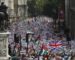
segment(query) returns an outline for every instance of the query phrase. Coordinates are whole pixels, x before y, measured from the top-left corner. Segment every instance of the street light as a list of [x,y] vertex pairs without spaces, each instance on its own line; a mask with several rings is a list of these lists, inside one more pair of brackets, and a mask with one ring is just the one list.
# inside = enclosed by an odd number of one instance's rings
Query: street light
[[[27,33],[26,33],[27,50],[26,50],[27,53],[28,54],[28,44],[29,44],[29,42],[31,40],[31,36],[33,35],[33,32],[30,31],[27,31]],[[28,56],[28,55],[27,56]]]

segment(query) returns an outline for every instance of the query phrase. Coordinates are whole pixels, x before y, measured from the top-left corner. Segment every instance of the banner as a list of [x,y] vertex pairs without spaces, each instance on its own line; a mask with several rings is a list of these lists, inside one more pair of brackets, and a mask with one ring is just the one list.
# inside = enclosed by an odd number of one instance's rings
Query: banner
[[51,51],[55,51],[55,52],[63,48],[63,44],[62,41],[56,40],[51,40],[53,41],[49,41],[48,46],[48,47]]

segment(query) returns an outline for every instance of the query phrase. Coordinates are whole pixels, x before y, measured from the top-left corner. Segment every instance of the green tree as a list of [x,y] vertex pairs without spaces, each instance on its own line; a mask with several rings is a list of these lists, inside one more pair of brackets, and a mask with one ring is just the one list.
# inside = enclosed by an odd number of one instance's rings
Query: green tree
[[59,5],[62,5],[62,0],[30,0],[29,2],[28,0],[28,5],[29,9],[28,10],[30,15],[33,16],[42,15],[53,16],[54,14],[54,10],[56,10],[57,12]]
[[41,15],[43,11],[43,9],[45,5],[47,2],[47,0],[29,0],[28,3],[28,8],[29,6],[28,11],[30,15],[30,16],[34,16]]
[[28,8],[29,16],[35,16],[36,15],[35,8],[35,1],[37,0],[28,0],[27,5],[28,3]]
[[54,11],[58,12],[59,0],[48,0],[45,6],[44,5],[43,14],[49,16],[54,17],[54,15],[58,14],[54,12]]
[[35,6],[37,14],[37,15],[41,15],[43,11],[43,9],[45,5],[47,2],[47,0],[36,0],[35,4],[36,2]]

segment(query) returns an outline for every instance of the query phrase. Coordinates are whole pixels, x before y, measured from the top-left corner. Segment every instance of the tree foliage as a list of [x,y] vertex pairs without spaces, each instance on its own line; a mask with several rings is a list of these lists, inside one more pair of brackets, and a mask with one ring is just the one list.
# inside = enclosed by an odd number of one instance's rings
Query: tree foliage
[[28,3],[28,12],[30,16],[35,16],[35,4],[36,6],[35,1],[37,0],[28,0],[27,5]]
[[36,0],[36,6],[35,4],[36,11],[38,14],[42,14],[43,10],[44,7],[47,2],[47,0]]
[[56,10],[57,12],[58,6],[63,2],[59,0],[30,0],[29,2],[28,0],[28,5],[29,9],[28,10],[30,14],[30,15],[35,16],[44,14],[43,15],[53,16],[52,15],[54,10]]

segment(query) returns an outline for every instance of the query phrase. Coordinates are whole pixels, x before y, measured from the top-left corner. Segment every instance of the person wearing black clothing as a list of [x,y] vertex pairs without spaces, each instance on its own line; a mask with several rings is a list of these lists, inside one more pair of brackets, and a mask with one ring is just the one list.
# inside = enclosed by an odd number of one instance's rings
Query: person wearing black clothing
[[8,45],[9,55],[11,55],[11,47],[12,46]]

